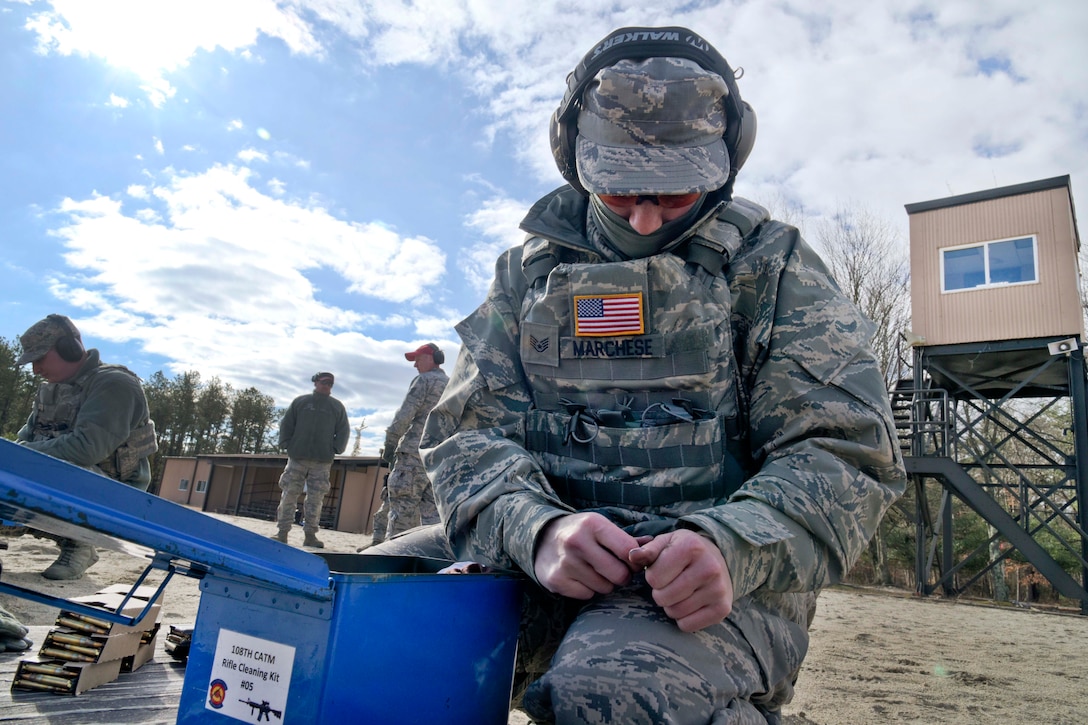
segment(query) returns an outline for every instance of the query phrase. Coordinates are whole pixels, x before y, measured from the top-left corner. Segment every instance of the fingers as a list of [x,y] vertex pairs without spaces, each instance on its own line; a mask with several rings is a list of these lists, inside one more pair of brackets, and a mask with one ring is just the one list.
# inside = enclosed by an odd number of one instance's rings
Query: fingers
[[539,537],[534,563],[534,570],[538,580],[545,588],[554,593],[578,599],[588,599],[597,594],[604,594],[629,581],[632,568],[626,558],[626,553],[637,543],[635,539],[600,514],[586,513],[560,517],[549,523]]
[[628,583],[632,571],[643,570],[655,601],[682,631],[694,632],[721,621],[731,612],[733,596],[732,583],[724,557],[713,542],[693,531],[680,530],[654,537],[632,537],[599,513],[583,513],[559,517],[548,524],[539,537],[533,568],[538,580],[547,590],[560,595],[582,600],[611,592],[616,587]]
[[733,595],[732,582],[723,556],[712,541],[692,531],[678,530],[661,536],[629,552],[629,559],[632,563],[646,567],[646,581],[653,591],[653,598],[683,631],[696,631],[721,621],[731,612]]

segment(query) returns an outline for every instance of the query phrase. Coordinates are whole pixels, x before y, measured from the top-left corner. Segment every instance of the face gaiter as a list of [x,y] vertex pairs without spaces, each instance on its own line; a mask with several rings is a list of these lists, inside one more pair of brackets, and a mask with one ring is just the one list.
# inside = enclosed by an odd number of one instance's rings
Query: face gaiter
[[611,210],[595,194],[590,195],[590,211],[594,221],[603,233],[604,240],[610,247],[624,258],[635,259],[651,256],[667,250],[680,239],[698,217],[706,198],[705,194],[683,216],[663,224],[660,228],[648,235],[643,235],[634,230],[626,220]]

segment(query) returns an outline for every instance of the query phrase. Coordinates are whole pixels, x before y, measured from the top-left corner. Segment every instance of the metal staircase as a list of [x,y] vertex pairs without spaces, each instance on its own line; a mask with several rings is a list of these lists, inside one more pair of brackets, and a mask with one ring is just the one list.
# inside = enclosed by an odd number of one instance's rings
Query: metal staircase
[[[1061,595],[1078,602],[1082,613],[1088,614],[1088,536],[1083,502],[1088,496],[1088,427],[1086,417],[1084,358],[1079,347],[1070,354],[1050,355],[1046,339],[1013,343],[914,349],[912,372],[892,385],[889,394],[906,468],[914,486],[916,538],[916,588],[922,596],[941,590],[950,596],[962,593],[1016,553],[1048,580]],[[961,501],[988,524],[991,538],[969,551],[962,550],[964,521],[953,514],[953,498]],[[1072,574],[1050,553],[1056,550],[1067,563],[1074,560],[1079,571]],[[1052,431],[1060,421],[1064,435],[1056,439],[1047,438],[1042,421]]]

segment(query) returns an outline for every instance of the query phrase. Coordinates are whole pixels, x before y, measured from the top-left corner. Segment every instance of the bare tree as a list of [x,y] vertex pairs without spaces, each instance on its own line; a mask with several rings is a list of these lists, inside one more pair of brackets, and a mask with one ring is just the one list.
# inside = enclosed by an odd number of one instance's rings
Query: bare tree
[[[892,388],[905,374],[900,361],[899,342],[901,334],[909,325],[910,316],[909,295],[910,274],[909,259],[901,239],[892,224],[863,207],[839,208],[833,217],[817,222],[815,243],[841,289],[876,326],[872,346],[882,370],[888,387]],[[892,582],[888,554],[886,530],[895,524],[886,517],[870,543],[869,551],[877,583],[888,586]]]
[[875,325],[876,331],[872,345],[890,388],[903,375],[898,358],[900,334],[910,326],[910,268],[906,248],[893,225],[863,207],[841,208],[833,217],[817,222],[815,241],[832,274],[844,292]]
[[362,431],[367,427],[365,418],[361,418],[359,424],[354,429],[355,436],[351,456],[359,456],[361,452],[361,439]]

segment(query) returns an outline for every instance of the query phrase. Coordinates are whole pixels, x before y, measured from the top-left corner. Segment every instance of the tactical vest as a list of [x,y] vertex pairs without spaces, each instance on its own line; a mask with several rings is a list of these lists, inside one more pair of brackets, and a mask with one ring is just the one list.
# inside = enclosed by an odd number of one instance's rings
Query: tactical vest
[[704,224],[676,252],[620,262],[561,263],[561,249],[538,236],[525,243],[523,269],[530,287],[521,305],[520,356],[535,402],[526,419],[526,443],[559,495],[575,506],[611,505],[657,508],[678,502],[725,498],[744,482],[748,460],[744,437],[746,426],[731,324],[733,301],[724,273],[729,259],[768,214],[762,208],[738,198]]
[[[40,388],[36,405],[35,425],[32,434],[32,440],[48,440],[67,433],[74,427],[80,409],[86,397],[86,387],[93,376],[107,370],[118,370],[130,376],[138,382],[140,378],[123,366],[108,364],[101,364],[68,382],[45,384]],[[153,422],[149,418],[131,431],[128,439],[105,459],[95,465],[106,475],[120,481],[127,481],[138,469],[141,461],[155,453],[157,446]]]

